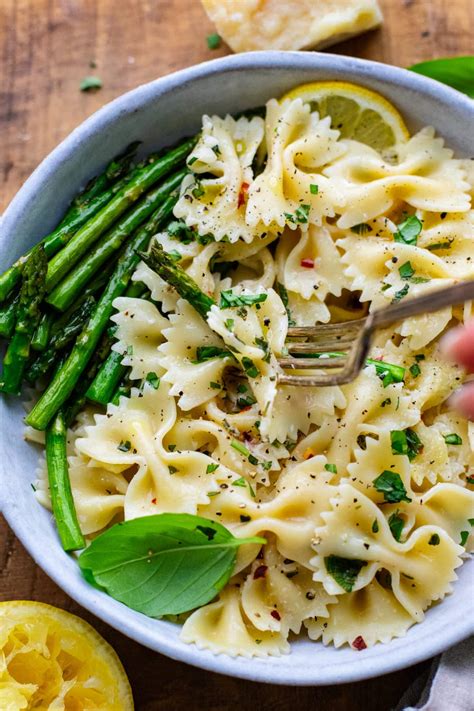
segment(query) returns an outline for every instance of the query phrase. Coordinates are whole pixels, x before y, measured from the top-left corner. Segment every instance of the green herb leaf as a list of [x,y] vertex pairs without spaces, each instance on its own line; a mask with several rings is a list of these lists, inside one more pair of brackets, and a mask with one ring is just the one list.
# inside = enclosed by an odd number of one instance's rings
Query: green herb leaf
[[246,446],[237,440],[236,441],[235,439],[231,441],[231,447],[233,448],[241,454],[246,457],[250,456],[250,452]]
[[412,500],[407,496],[407,492],[400,475],[396,472],[384,470],[377,478],[373,480],[373,484],[377,491],[383,493],[384,499],[386,502],[393,503],[398,503],[402,501],[410,502]]
[[216,389],[222,389],[223,385],[219,383],[211,380],[209,384],[211,388]]
[[[178,239],[181,243],[185,244],[189,244],[193,242],[196,238],[196,233],[190,228],[182,221],[173,221],[168,225],[167,230],[168,234],[174,239]],[[195,157],[188,161],[189,166],[198,159]]]
[[172,250],[169,252],[167,252],[168,256],[174,261],[177,262],[181,260],[182,258],[182,256],[180,252],[176,250]]
[[378,533],[379,531],[379,525],[377,519],[374,519],[371,529],[373,533]]
[[242,539],[235,538],[223,525],[208,519],[188,514],[171,514],[166,513],[134,519],[117,524],[95,538],[90,545],[79,557],[79,565],[85,577],[107,591],[109,595],[136,610],[151,617],[182,613],[207,604],[225,585],[233,572],[238,546],[247,543],[266,543],[265,539],[257,537]]
[[337,474],[337,465],[328,463],[324,465],[325,470],[334,474]]
[[438,534],[434,533],[430,538],[428,542],[429,545],[436,546],[440,544],[440,537]]
[[401,534],[404,526],[404,521],[398,514],[398,509],[396,512],[391,514],[388,520],[388,523],[393,536],[394,536],[395,540],[400,541]]
[[239,294],[241,295],[234,294],[232,290],[225,290],[221,292],[220,309],[242,306],[248,306],[266,301],[268,295],[266,293],[256,294]]
[[206,472],[207,474],[212,473],[218,469],[219,465],[218,463],[214,464],[211,464],[207,465],[206,470]]
[[368,564],[366,561],[351,559],[346,559],[335,555],[331,555],[325,558],[325,566],[327,571],[342,588],[347,592],[351,592],[361,569]]
[[441,82],[450,86],[455,89],[468,95],[469,97],[474,98],[474,56],[465,56],[461,57],[443,58],[423,62],[411,66],[410,70]]
[[244,477],[241,477],[237,479],[233,481],[232,480],[232,485],[242,487],[246,488],[245,487],[247,486],[247,482]]
[[210,50],[214,50],[219,48],[221,45],[221,38],[219,34],[217,33],[213,33],[207,36],[207,45]]
[[255,378],[260,374],[259,370],[252,360],[245,355],[242,359],[242,365],[247,376],[251,378]]
[[219,358],[232,357],[232,353],[226,349],[215,346],[199,346],[196,350],[196,359],[192,361],[194,364],[198,364],[204,362],[213,358]]
[[125,441],[122,440],[118,446],[117,449],[123,452],[129,452],[131,448],[131,442],[127,440]]
[[225,327],[230,331],[233,331],[234,327],[235,321],[234,319],[226,319],[224,323]]
[[87,76],[81,81],[80,86],[80,91],[85,92],[102,88],[103,84],[101,79],[97,76]]
[[409,279],[414,275],[415,271],[412,266],[410,260],[402,265],[401,265],[398,270],[401,278],[404,279]]
[[405,368],[401,366],[367,358],[366,364],[374,366],[377,374],[382,380],[385,388],[390,384],[404,381],[405,373]]
[[160,378],[157,374],[153,372],[149,372],[146,377],[146,382],[150,383],[156,391],[160,386]]
[[408,455],[408,444],[406,434],[404,431],[395,431],[390,431],[391,442],[392,454],[397,455]]
[[405,431],[406,436],[408,445],[408,451],[407,453],[410,460],[411,461],[423,450],[424,446],[422,442],[416,432],[410,428],[407,428]]
[[414,215],[408,217],[401,223],[397,226],[397,231],[394,235],[394,240],[397,242],[404,243],[410,245],[416,245],[418,237],[422,229],[422,223],[418,217]]
[[288,319],[288,325],[289,327],[297,325],[295,321],[292,317],[291,311],[289,307],[289,299],[287,290],[285,286],[279,282],[276,282],[275,287],[278,294],[284,306],[287,313]]
[[446,443],[446,444],[453,445],[462,445],[463,441],[461,437],[457,434],[456,433],[452,433],[443,436]]
[[464,547],[469,537],[469,532],[467,531],[461,531],[460,534],[460,545]]
[[409,289],[409,284],[405,284],[403,288],[395,292],[394,296],[391,303],[395,303],[399,301],[405,297],[408,293]]
[[449,240],[451,241],[448,241],[436,243],[431,244],[426,247],[427,250],[433,251],[445,249],[450,249],[452,244],[453,240]]
[[314,195],[317,195],[319,190],[319,188],[317,184],[310,184],[310,193]]
[[417,378],[421,373],[421,369],[418,363],[415,363],[409,367],[409,370],[413,378]]

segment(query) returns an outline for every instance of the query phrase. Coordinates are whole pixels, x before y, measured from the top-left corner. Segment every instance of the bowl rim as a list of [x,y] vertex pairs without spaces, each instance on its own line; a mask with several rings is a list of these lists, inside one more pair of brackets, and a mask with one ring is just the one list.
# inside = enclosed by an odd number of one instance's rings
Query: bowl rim
[[[326,685],[359,681],[398,670],[425,660],[461,641],[474,632],[474,625],[467,625],[464,613],[458,612],[459,624],[454,624],[452,618],[442,624],[435,639],[421,635],[413,645],[403,643],[404,637],[357,653],[357,664],[336,663],[299,669],[297,676],[291,667],[272,666],[272,657],[265,660],[236,658],[212,654],[193,645],[187,645],[163,632],[156,633],[152,624],[147,628],[136,629],[133,616],[124,615],[123,605],[82,582],[80,576],[68,575],[63,580],[63,570],[41,549],[26,522],[15,517],[17,506],[13,496],[9,496],[7,471],[4,463],[8,461],[9,448],[5,438],[0,438],[3,483],[2,510],[8,523],[37,565],[76,602],[122,633],[142,644],[173,659],[207,670],[249,680],[277,684],[304,685]],[[453,89],[416,73],[378,62],[328,53],[273,51],[258,51],[222,57],[183,69],[136,87],[103,106],[72,131],[37,167],[19,190],[4,213],[1,223],[2,231],[11,232],[16,221],[40,189],[44,180],[66,160],[77,144],[102,131],[122,113],[131,113],[151,97],[155,98],[200,79],[234,70],[293,68],[298,69],[349,70],[363,79],[373,79],[431,96],[446,105],[455,105],[468,117],[474,118],[474,101]],[[392,653],[395,643],[398,653]]]

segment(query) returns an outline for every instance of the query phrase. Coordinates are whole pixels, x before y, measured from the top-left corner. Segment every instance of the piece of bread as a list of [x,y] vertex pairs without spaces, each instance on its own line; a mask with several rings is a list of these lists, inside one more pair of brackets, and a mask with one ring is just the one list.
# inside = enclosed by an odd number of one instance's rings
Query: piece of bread
[[216,26],[218,32],[230,47],[236,52],[271,49],[288,50],[295,50],[324,47],[375,27],[381,23],[382,15],[377,0],[201,0],[208,15]]

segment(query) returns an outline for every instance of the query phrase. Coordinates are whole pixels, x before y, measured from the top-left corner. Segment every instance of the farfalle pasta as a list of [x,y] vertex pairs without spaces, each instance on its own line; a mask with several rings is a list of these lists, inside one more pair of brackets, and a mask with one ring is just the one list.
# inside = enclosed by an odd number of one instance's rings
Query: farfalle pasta
[[[370,359],[354,381],[341,387],[301,388],[281,383],[280,359],[288,355],[288,332],[291,327],[352,320],[389,304],[474,277],[474,212],[472,208],[472,161],[457,159],[431,127],[404,139],[402,130],[388,152],[350,137],[350,127],[318,113],[320,106],[297,97],[268,101],[264,111],[238,117],[203,116],[201,134],[187,160],[187,171],[169,224],[151,239],[173,260],[187,284],[200,294],[199,305],[141,262],[132,279],[147,288],[142,298],[120,297],[114,302],[115,346],[126,372],[124,393],[101,410],[90,407],[68,432],[68,458],[72,491],[82,532],[92,539],[114,523],[159,513],[186,513],[221,523],[237,538],[263,537],[267,543],[251,542],[238,548],[231,577],[215,598],[186,616],[181,639],[213,652],[256,657],[289,653],[289,635],[303,635],[338,647],[346,643],[358,650],[405,635],[410,626],[421,621],[428,607],[450,593],[470,540],[474,511],[474,425],[449,409],[449,397],[466,377],[459,367],[442,359],[436,342],[447,329],[472,317],[472,304],[409,319],[375,335]],[[44,463],[38,471],[37,497],[50,505]]]

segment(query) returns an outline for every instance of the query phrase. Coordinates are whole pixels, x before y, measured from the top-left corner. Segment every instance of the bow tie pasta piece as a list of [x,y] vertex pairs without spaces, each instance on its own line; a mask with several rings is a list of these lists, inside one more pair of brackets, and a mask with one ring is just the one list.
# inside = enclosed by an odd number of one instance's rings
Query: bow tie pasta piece
[[275,255],[278,273],[278,280],[286,289],[290,289],[306,300],[316,296],[322,303],[329,293],[340,297],[342,289],[349,287],[350,281],[344,274],[341,256],[327,228],[310,225],[306,231],[287,234],[279,243]]
[[379,642],[388,643],[392,638],[404,636],[409,628],[414,624],[414,620],[397,600],[390,589],[384,588],[375,577],[367,586],[354,592],[337,596],[337,604],[328,606],[328,617],[319,616],[305,620],[304,624],[308,631],[309,637],[314,640],[322,639],[324,646],[332,643],[337,648],[347,643],[359,650],[361,642],[368,648]]
[[159,347],[159,363],[166,372],[162,380],[171,384],[170,394],[179,397],[178,404],[182,410],[187,411],[204,403],[215,397],[217,390],[211,383],[221,384],[224,371],[227,365],[235,361],[223,342],[208,326],[189,303],[180,299],[177,305],[177,314],[171,314],[169,320],[171,325],[162,331],[166,342]]
[[282,556],[273,543],[268,543],[263,549],[263,555],[254,561],[242,587],[241,605],[247,617],[257,629],[281,634],[286,638],[290,631],[299,634],[304,619],[311,617],[328,618],[328,604],[337,602],[337,598],[328,595],[321,584],[315,584],[312,578],[312,571]]
[[403,544],[396,541],[384,516],[376,504],[350,485],[340,485],[337,496],[332,499],[332,511],[321,514],[326,524],[316,529],[314,547],[318,554],[310,561],[316,571],[314,579],[322,583],[329,594],[340,594],[360,590],[369,584],[379,570],[384,569],[390,573],[392,591],[397,600],[417,622],[423,619],[423,611],[434,601],[441,599],[452,590],[451,584],[456,578],[455,570],[462,562],[460,556],[464,551],[438,526],[426,525],[415,530]]
[[[330,322],[331,315],[330,310],[324,302],[320,301],[317,295],[315,295],[309,299],[304,299],[301,295],[290,288],[286,292],[286,305],[289,321],[289,326],[307,326],[308,324],[325,323]],[[282,286],[281,284],[278,291],[281,291]]]
[[249,658],[253,657],[276,656],[287,653],[291,650],[284,635],[277,633],[259,630],[252,625],[242,609],[241,602],[240,583],[231,584],[221,592],[217,601],[207,605],[193,612],[184,624],[180,637],[185,643],[195,643],[199,649],[208,649],[215,654],[223,653],[234,657],[238,655]]
[[337,431],[327,453],[328,460],[336,464],[339,472],[343,472],[353,457],[353,451],[357,446],[358,438],[364,437],[364,433],[371,432],[373,427],[383,431],[389,430],[404,429],[416,425],[420,418],[419,409],[413,404],[412,399],[405,391],[403,383],[392,383],[385,386],[380,377],[376,373],[372,365],[363,370],[354,382],[341,388],[347,403],[347,407],[341,417]]
[[[253,179],[252,164],[264,135],[263,120],[256,116],[250,119],[243,117],[236,120],[229,116],[225,118],[204,116],[201,137],[188,159],[188,165],[194,174],[183,180],[181,197],[174,209],[175,216],[183,218],[189,227],[195,227],[200,235],[212,234],[218,242],[225,238],[232,242],[242,239],[249,243],[254,239],[255,233],[246,223],[245,216],[246,193]],[[209,174],[213,177],[205,177]]]
[[168,320],[161,315],[155,305],[148,301],[136,298],[121,297],[114,300],[114,306],[119,312],[110,318],[118,325],[116,336],[118,340],[113,346],[113,350],[123,355],[122,364],[131,367],[130,378],[134,380],[142,380],[150,373],[160,375],[164,372],[159,361],[158,347],[163,341],[162,331],[169,325]]
[[[165,512],[179,512],[195,514],[198,505],[209,502],[208,492],[219,490],[215,477],[208,474],[207,467],[213,460],[204,454],[190,451],[177,453],[166,451],[162,444],[163,437],[172,427],[176,418],[176,408],[174,399],[170,398],[166,384],[162,383],[157,391],[147,384],[143,392],[133,389],[130,398],[121,398],[119,405],[109,405],[107,415],[97,415],[95,425],[86,428],[85,435],[77,440],[76,447],[81,454],[90,458],[93,463],[115,472],[129,472],[130,482],[125,495],[125,519]],[[222,471],[222,475],[231,478],[232,474]]]
[[271,100],[267,105],[265,128],[265,137],[268,153],[266,166],[263,172],[255,178],[248,191],[248,201],[246,211],[246,223],[260,233],[268,231],[281,232],[286,224],[292,229],[309,224],[321,224],[323,216],[335,216],[335,206],[343,203],[342,192],[338,189],[338,180],[328,180],[322,173],[322,168],[343,153],[345,149],[338,141],[339,133],[330,128],[330,117],[320,120],[317,113],[311,113],[309,105],[303,104],[302,99],[279,101]]
[[345,198],[344,211],[337,224],[342,228],[349,228],[372,219],[390,210],[397,202],[402,201],[415,208],[432,212],[467,212],[470,207],[469,192],[470,186],[466,180],[463,162],[452,158],[452,151],[444,147],[443,140],[435,137],[433,129],[427,127],[414,136],[405,145],[400,143],[398,161],[394,166],[383,160],[377,151],[354,141],[342,141],[347,147],[347,152],[338,160],[323,170],[324,176],[343,184],[342,191]]
[[141,282],[147,286],[151,293],[152,300],[161,304],[161,310],[165,313],[175,310],[179,297],[176,291],[156,273],[147,266],[144,262],[140,262],[136,269],[132,278],[136,282]]
[[474,277],[474,258],[472,253],[474,244],[474,210],[466,213],[450,213],[442,212],[436,213],[420,212],[420,218],[423,224],[423,228],[418,238],[417,244],[420,249],[426,250],[440,258],[445,264],[450,277],[461,279],[470,279]]

